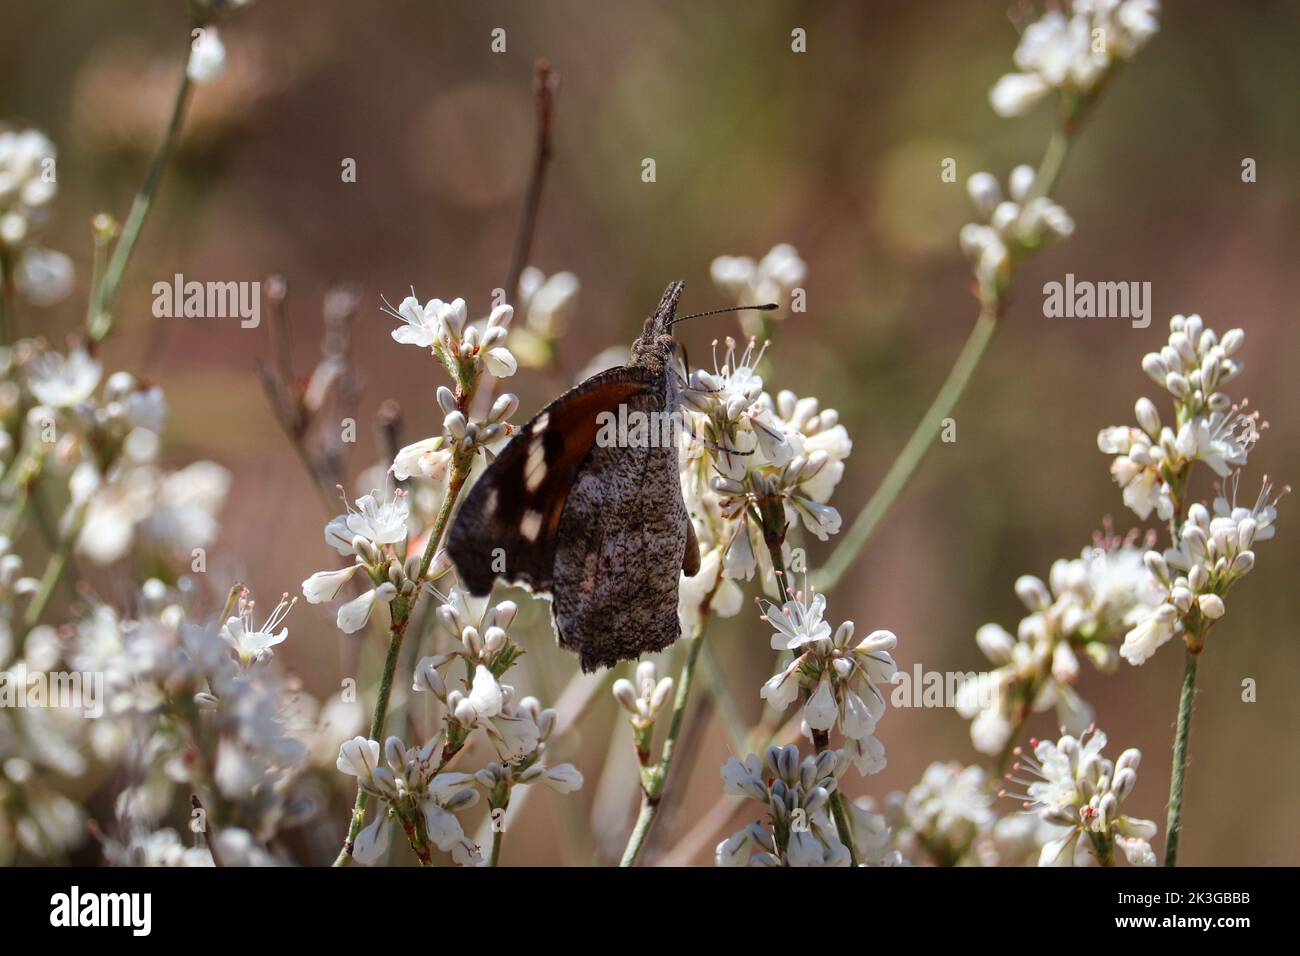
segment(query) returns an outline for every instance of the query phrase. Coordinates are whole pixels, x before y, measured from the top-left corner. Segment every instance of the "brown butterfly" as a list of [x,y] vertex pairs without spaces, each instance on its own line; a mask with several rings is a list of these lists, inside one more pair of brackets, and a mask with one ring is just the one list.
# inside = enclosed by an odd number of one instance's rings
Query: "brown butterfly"
[[[699,546],[681,494],[677,443],[597,441],[610,417],[642,412],[654,423],[682,413],[672,325],[692,316],[675,316],[684,282],[671,282],[632,347],[630,363],[595,374],[550,403],[520,430],[467,493],[451,528],[446,549],[471,594],[487,595],[497,577],[552,596],[552,615],[560,645],[578,653],[584,672],[665,648],[680,637],[677,612],[679,571],[693,577],[700,567]],[[775,305],[746,307],[771,310]]]

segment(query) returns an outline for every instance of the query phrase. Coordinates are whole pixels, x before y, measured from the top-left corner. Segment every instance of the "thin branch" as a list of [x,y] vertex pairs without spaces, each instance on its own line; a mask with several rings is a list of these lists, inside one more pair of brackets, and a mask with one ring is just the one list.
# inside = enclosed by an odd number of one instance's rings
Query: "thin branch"
[[535,103],[537,122],[533,162],[515,242],[512,262],[505,290],[508,301],[517,295],[521,275],[527,265],[534,240],[548,164],[552,155],[551,135],[555,93],[559,85],[559,78],[544,58],[535,63],[534,81]]

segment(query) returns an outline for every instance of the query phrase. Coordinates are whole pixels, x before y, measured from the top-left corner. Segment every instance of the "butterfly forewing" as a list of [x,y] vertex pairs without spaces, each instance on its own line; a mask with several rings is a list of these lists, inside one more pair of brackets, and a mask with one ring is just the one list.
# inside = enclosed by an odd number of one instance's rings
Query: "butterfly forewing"
[[553,588],[557,538],[563,510],[576,477],[593,450],[602,412],[614,412],[639,393],[656,390],[658,377],[642,368],[618,367],[596,374],[549,404],[517,434],[474,484],[463,501],[449,535],[447,548],[465,586],[475,595],[488,594],[496,577],[542,592]]

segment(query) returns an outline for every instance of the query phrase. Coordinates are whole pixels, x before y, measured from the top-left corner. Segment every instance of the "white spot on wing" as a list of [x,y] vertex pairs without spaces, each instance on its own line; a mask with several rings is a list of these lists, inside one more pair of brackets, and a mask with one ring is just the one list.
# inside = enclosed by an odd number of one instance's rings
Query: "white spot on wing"
[[521,523],[520,530],[522,537],[531,543],[536,541],[541,530],[543,519],[543,515],[539,512],[530,510],[525,513]]
[[546,476],[547,471],[544,446],[541,434],[535,434],[531,439],[524,468],[524,478],[526,490],[530,493],[535,492]]
[[548,426],[549,422],[549,414],[543,411],[533,423],[533,432],[536,433],[540,432]]

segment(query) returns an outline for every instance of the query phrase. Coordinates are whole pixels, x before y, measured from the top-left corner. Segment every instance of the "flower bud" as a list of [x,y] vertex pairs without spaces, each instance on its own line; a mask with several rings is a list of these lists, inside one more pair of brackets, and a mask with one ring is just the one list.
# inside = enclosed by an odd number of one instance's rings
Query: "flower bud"
[[1225,612],[1225,607],[1222,598],[1215,594],[1203,594],[1198,597],[1198,603],[1201,613],[1207,618],[1211,620],[1217,620],[1223,616]]
[[624,709],[635,715],[638,711],[638,699],[636,691],[632,683],[625,678],[620,678],[614,682],[612,689],[613,696]]
[[1143,429],[1155,439],[1159,434],[1161,429],[1160,418],[1155,404],[1149,398],[1143,397],[1138,399],[1135,408],[1136,418]]
[[1143,371],[1158,384],[1164,386],[1169,370],[1158,353],[1152,352],[1145,355],[1142,361]]
[[436,392],[437,401],[446,416],[458,410],[458,406],[454,394],[451,389],[444,385],[440,385]]

